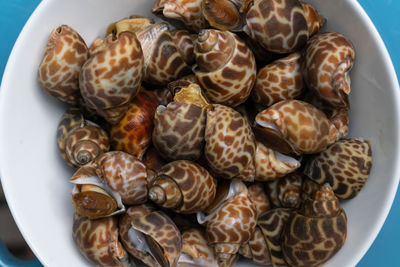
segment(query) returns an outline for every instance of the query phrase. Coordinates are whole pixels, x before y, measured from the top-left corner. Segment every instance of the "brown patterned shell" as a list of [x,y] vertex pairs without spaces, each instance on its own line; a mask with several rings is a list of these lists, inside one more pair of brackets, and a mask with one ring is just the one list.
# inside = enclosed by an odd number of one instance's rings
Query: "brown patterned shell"
[[263,265],[271,265],[271,257],[267,242],[259,226],[256,226],[256,227],[248,243],[244,244],[240,249],[239,253],[246,258],[252,259],[255,263]]
[[146,251],[141,250],[133,241],[130,236],[132,234],[131,227],[132,227],[131,223],[133,219],[144,216],[154,211],[153,207],[147,204],[143,204],[141,205],[133,206],[129,207],[123,215],[119,219],[119,228],[120,240],[127,252],[144,263],[149,266],[157,266],[153,257]]
[[272,52],[279,53],[290,53],[301,49],[306,43],[309,36],[307,22],[305,17],[305,13],[300,2],[297,0],[256,0],[247,13],[245,31],[250,37],[258,42],[266,49]]
[[145,165],[147,169],[150,169],[156,172],[158,172],[167,162],[160,156],[158,152],[152,144],[146,151],[146,152],[143,157],[142,161]]
[[212,103],[217,103],[235,107],[246,101],[251,92],[256,78],[256,64],[254,56],[252,52],[243,41],[235,34],[228,31],[210,30],[203,30],[199,33],[194,52],[198,68],[195,68],[195,74],[207,97]]
[[271,208],[271,205],[268,196],[264,190],[264,185],[261,183],[255,183],[248,186],[248,190],[250,197],[250,198],[255,206],[257,214],[257,216],[267,211]]
[[240,113],[226,106],[215,104],[212,110],[208,110],[205,138],[206,143],[204,153],[209,166],[213,171],[225,178],[230,179],[234,177],[240,178],[246,181],[253,181],[255,174],[254,160],[255,146],[255,139],[251,128],[246,119],[241,116]]
[[143,50],[145,71],[144,81],[145,81],[151,84],[160,85],[164,85],[180,77],[188,74],[191,72],[191,68],[185,63],[184,59],[173,40],[168,29],[168,25],[164,23],[159,23],[157,24],[152,24],[142,28],[138,29],[135,33],[140,43]]
[[326,150],[315,156],[307,163],[304,172],[307,176],[319,184],[329,183],[332,187],[337,197],[341,199],[350,199],[356,196],[361,190],[369,176],[372,165],[372,154],[371,145],[369,141],[362,138],[351,138],[337,141]]
[[161,156],[169,160],[185,159],[190,160],[195,160],[199,158],[203,152],[204,142],[204,136],[206,125],[207,110],[197,105],[173,101],[166,106],[159,106],[156,111],[154,119],[154,128],[152,138],[153,144],[159,152]]
[[156,178],[149,187],[149,197],[151,200],[165,208],[170,208],[179,213],[195,213],[203,210],[211,204],[215,197],[217,184],[215,179],[209,174],[207,170],[198,164],[187,160],[180,160],[169,163],[162,167],[158,173]]
[[279,153],[267,147],[260,142],[256,140],[256,150],[254,159],[255,163],[256,171],[255,181],[269,181],[277,179],[282,177],[294,171],[300,167],[300,162],[293,158]]
[[343,245],[345,241],[347,232],[347,219],[344,210],[339,206],[339,202],[329,185],[322,185],[312,198],[307,199],[300,211],[294,213],[286,224],[282,237],[282,249],[286,262],[292,266],[303,266],[305,267],[320,266],[336,254],[336,253]]
[[234,183],[236,188],[235,194],[209,215],[206,218],[207,225],[206,229],[207,239],[210,245],[212,245],[216,253],[219,263],[229,259],[230,257],[238,252],[241,245],[249,241],[256,226],[257,216],[256,209],[250,198],[247,188],[240,180],[234,179],[230,184]]
[[80,97],[79,86],[79,75],[82,66],[87,59],[88,55],[88,49],[85,42],[75,30],[66,25],[62,25],[52,31],[46,46],[43,57],[38,69],[38,80],[44,91],[50,95],[70,104],[77,104]]
[[285,57],[277,60],[265,66],[258,71],[256,82],[251,95],[254,102],[266,107],[283,100],[296,98],[302,94],[304,90],[303,79],[301,72],[301,54],[297,52]]
[[304,2],[300,2],[304,10],[305,18],[307,22],[309,35],[310,37],[315,34],[321,29],[325,22],[325,20],[321,14],[310,4]]
[[158,105],[158,102],[155,95],[150,91],[144,90],[142,89],[131,102],[127,111],[124,116],[118,124],[113,125],[110,133],[111,145],[114,149],[126,152],[133,155],[139,159],[142,159],[145,152],[151,142],[153,127],[153,121],[155,112]]
[[206,237],[205,231],[200,228],[191,228],[182,232],[182,248],[180,257],[178,261],[178,267],[188,267],[201,266],[218,267],[217,261],[214,250],[208,244]]
[[328,119],[324,113],[313,106],[303,101],[297,100],[283,100],[273,105],[267,109],[259,113],[256,117],[257,128],[254,128],[256,136],[259,135],[260,139],[265,145],[285,154],[293,152],[297,154],[311,154],[320,152],[326,149],[326,147],[336,141],[337,135],[337,131],[335,127]]
[[302,185],[303,179],[302,175],[297,173],[293,173],[285,176],[279,179],[273,181],[266,184],[266,188],[268,193],[269,198],[275,207],[290,208],[299,208],[302,203]]
[[83,216],[75,214],[73,221],[72,232],[73,239],[82,255],[92,264],[100,266],[130,266],[129,258],[118,239],[118,234],[117,217],[109,217],[95,220],[91,220]]
[[136,94],[142,81],[144,64],[143,53],[139,42],[133,33],[123,32],[116,39],[111,35],[107,36],[103,48],[98,51],[89,58],[82,67],[79,80],[81,94],[87,104],[96,110],[98,114],[102,116],[111,123],[117,123],[128,108],[127,104]]
[[277,209],[272,209],[264,213],[258,218],[257,225],[260,228],[267,243],[271,257],[271,261],[274,267],[287,267],[288,265],[285,260],[283,254],[281,246],[281,239],[282,233],[288,220],[292,213],[292,209],[282,208],[275,208]]
[[104,154],[97,159],[96,162],[98,166],[96,170],[97,175],[109,186],[111,190],[118,193],[121,197],[123,204],[130,205],[140,204],[147,201],[147,179],[148,177],[145,165],[135,157],[127,153],[120,151],[112,151]]
[[241,29],[243,23],[241,15],[239,11],[239,7],[235,5],[234,1],[228,0],[203,0],[201,6],[203,15],[210,25],[215,28],[221,30],[227,30],[232,31]]
[[202,0],[157,0],[154,5],[152,9],[152,13],[164,19],[182,22],[186,26],[190,28],[195,31],[198,31],[207,27],[209,25],[203,16],[201,6]]
[[351,42],[344,35],[334,32],[325,32],[314,36],[309,40],[305,49],[302,70],[305,82],[309,88],[315,90],[319,95],[323,99],[334,107],[350,109],[349,104],[348,96],[350,92],[350,79],[349,72],[352,68],[355,57],[355,51]]
[[192,65],[195,63],[194,52],[194,41],[197,36],[194,34],[190,34],[188,31],[184,30],[172,30],[174,31],[170,31],[171,37],[177,48],[179,52],[182,56],[187,65]]
[[181,253],[182,245],[182,238],[179,230],[170,218],[164,213],[159,211],[155,211],[143,216],[133,218],[131,222],[132,227],[136,232],[140,232],[144,237],[152,251],[157,250],[156,254],[159,254],[157,258],[159,259],[157,265],[149,265],[152,266],[166,266],[172,267],[177,265],[177,262]]

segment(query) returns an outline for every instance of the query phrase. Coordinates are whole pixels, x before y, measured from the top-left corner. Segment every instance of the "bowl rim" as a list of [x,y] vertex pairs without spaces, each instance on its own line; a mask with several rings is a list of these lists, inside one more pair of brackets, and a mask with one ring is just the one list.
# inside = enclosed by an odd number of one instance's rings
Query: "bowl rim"
[[[390,81],[394,88],[393,92],[397,105],[395,105],[395,122],[400,124],[400,88],[398,80],[391,57],[382,38],[371,19],[361,5],[357,0],[341,0],[348,2],[353,8],[359,12],[360,18],[368,27],[376,40],[379,47],[384,56],[384,64],[388,69],[391,80]],[[381,212],[384,216],[380,216],[375,228],[369,235],[369,239],[364,244],[363,248],[358,250],[358,254],[353,255],[353,259],[349,259],[350,266],[355,266],[361,259],[369,249],[381,230],[393,204],[400,180],[400,145],[397,146],[394,160],[395,164],[394,168],[395,179],[392,179],[392,186],[386,198],[385,206]],[[0,113],[3,101],[5,101],[4,92],[8,86],[8,77],[12,75],[11,71],[12,67],[15,63],[16,54],[22,44],[22,41],[27,33],[27,29],[34,20],[39,19],[49,2],[55,0],[42,0],[32,13],[24,25],[12,49],[6,64],[1,82],[0,93]],[[42,255],[33,244],[28,233],[21,226],[21,221],[15,208],[9,200],[12,198],[3,181],[4,177],[2,173],[4,161],[0,153],[0,181],[3,187],[5,197],[14,220],[26,242],[39,260],[44,263]],[[400,144],[400,132],[397,130],[396,141]],[[3,140],[3,134],[0,130],[0,140]],[[1,122],[2,118],[0,115],[0,126]]]

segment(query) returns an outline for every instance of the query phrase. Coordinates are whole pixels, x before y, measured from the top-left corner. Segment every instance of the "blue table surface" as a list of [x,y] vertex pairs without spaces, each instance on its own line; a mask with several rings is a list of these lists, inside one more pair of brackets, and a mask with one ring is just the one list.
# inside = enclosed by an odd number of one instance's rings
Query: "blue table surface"
[[[371,247],[358,265],[359,267],[370,266],[394,266],[400,262],[398,255],[400,251],[400,195],[398,190],[394,203],[382,229]],[[382,37],[391,56],[398,77],[400,77],[400,50],[396,49],[400,42],[400,20],[397,18],[400,13],[400,0],[358,0],[374,23]],[[4,69],[10,53],[19,33],[27,20],[36,7],[40,2],[40,0],[0,0],[0,34],[1,38],[0,45],[0,77],[2,77]]]

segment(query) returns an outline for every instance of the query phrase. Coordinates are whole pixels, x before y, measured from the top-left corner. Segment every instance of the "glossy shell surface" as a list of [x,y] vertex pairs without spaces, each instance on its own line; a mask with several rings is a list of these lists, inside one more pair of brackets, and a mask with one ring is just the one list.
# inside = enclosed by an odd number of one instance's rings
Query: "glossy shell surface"
[[246,33],[252,38],[254,39],[266,49],[272,52],[279,53],[289,53],[300,49],[306,44],[308,37],[308,27],[303,8],[298,0],[256,0],[253,5],[246,14],[246,20],[247,28],[245,28]]
[[62,25],[52,31],[46,46],[43,58],[39,66],[38,77],[39,82],[46,93],[61,100],[70,104],[77,104],[80,97],[79,86],[79,75],[82,66],[88,58],[88,49],[82,37],[73,29],[66,25]]
[[208,29],[210,30],[204,30],[199,34],[194,51],[198,68],[195,69],[195,74],[207,97],[213,103],[218,103],[234,107],[246,101],[251,92],[256,78],[256,64],[254,56],[252,52],[243,41],[235,34],[227,31],[223,31]]
[[351,41],[341,34],[334,32],[325,32],[314,36],[309,40],[305,48],[303,65],[302,69],[305,82],[308,87],[316,91],[322,99],[326,101],[331,105],[335,107],[350,109],[349,104],[348,95],[350,92],[350,80],[349,72],[353,65],[355,58],[355,51]]
[[332,145],[326,150],[317,155],[307,163],[304,173],[313,180],[320,184],[330,183],[337,197],[344,199],[349,199],[355,197],[361,190],[369,176],[372,165],[372,152],[370,142],[361,138],[342,139]]
[[254,163],[255,143],[255,139],[250,126],[245,118],[240,115],[240,113],[226,106],[215,104],[217,105],[213,105],[213,110],[208,111],[205,139],[206,143],[205,148],[205,156],[210,168],[216,173],[225,178],[229,178],[238,177],[244,180],[254,180],[255,172]]

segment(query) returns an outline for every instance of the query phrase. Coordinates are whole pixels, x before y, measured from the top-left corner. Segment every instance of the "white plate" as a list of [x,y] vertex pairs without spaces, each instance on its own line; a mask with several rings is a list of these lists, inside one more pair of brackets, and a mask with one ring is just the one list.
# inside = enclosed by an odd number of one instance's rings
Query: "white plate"
[[[59,120],[66,107],[57,100],[44,94],[37,81],[37,67],[42,57],[44,48],[51,30],[62,24],[68,24],[78,31],[88,44],[104,33],[108,23],[132,14],[149,15],[153,0],[120,0],[116,1],[104,0],[44,0],[30,18],[20,35],[11,54],[3,77],[0,101],[0,162],[1,180],[8,203],[18,226],[29,245],[43,264],[47,266],[88,266],[89,264],[80,254],[74,245],[71,235],[72,219],[74,211],[71,203],[69,178],[74,170],[67,167],[58,154],[56,143],[56,128]],[[351,108],[350,117],[351,136],[361,136],[371,140],[373,152],[373,168],[369,179],[361,193],[354,199],[343,205],[348,216],[348,236],[344,247],[325,266],[354,266],[369,248],[381,228],[388,213],[395,195],[400,175],[399,140],[399,92],[397,79],[390,59],[382,41],[373,25],[358,3],[353,0],[319,1],[307,1],[314,4],[327,19],[327,29],[337,31],[349,37],[356,47],[356,62],[351,74],[352,79]]]

